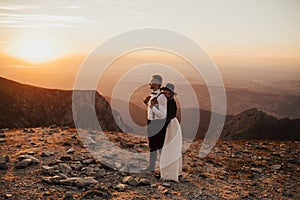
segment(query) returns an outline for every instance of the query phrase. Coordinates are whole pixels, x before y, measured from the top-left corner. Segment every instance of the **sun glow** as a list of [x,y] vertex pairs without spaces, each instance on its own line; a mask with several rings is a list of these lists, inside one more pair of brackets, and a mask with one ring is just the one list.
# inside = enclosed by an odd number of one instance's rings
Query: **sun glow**
[[54,48],[53,43],[50,42],[50,40],[42,39],[28,39],[24,40],[19,40],[14,43],[9,50],[9,53],[14,56],[28,61],[36,63],[37,62],[46,62],[51,60],[54,59],[59,56],[58,51],[54,51]]

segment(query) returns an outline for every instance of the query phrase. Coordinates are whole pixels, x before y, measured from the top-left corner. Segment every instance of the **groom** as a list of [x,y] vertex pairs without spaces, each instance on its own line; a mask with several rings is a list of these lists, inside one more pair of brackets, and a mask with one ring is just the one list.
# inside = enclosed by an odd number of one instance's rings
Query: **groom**
[[148,123],[147,129],[150,152],[149,166],[142,172],[150,172],[154,171],[157,157],[157,150],[162,149],[166,133],[167,101],[166,96],[161,93],[160,88],[162,84],[162,77],[159,75],[153,75],[149,84],[151,91],[152,89],[151,95],[145,98],[144,102],[147,107],[147,115]]

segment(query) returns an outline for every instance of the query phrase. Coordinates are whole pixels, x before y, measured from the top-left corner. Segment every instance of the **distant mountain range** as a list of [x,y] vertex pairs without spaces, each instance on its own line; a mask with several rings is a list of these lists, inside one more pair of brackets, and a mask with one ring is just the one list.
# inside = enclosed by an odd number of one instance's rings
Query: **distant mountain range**
[[[227,103],[227,114],[231,115],[235,115],[239,113],[252,108],[256,108],[273,116],[277,118],[282,118],[286,117],[291,119],[295,119],[300,118],[300,105],[299,107],[300,98],[299,94],[291,92],[288,93],[282,90],[274,91],[275,90],[267,86],[263,91],[263,86],[254,84],[249,88],[246,87],[240,88],[229,87],[225,86]],[[211,98],[208,89],[206,85],[196,84],[187,85],[181,84],[176,84],[176,91],[178,92],[178,96],[186,100],[192,97],[193,94],[187,92],[189,87],[192,87],[195,93],[199,103],[200,108],[204,110],[211,110]],[[149,85],[145,85],[134,92],[133,97],[130,102],[139,106],[144,98],[149,92]],[[212,95],[218,95],[220,87],[216,86],[212,86],[214,94],[210,94]],[[107,90],[110,88],[103,88],[103,91],[100,90],[104,96],[110,96]],[[182,105],[190,108],[195,107],[191,101],[188,105]],[[121,99],[121,95],[120,94],[118,98]]]
[[[22,84],[9,80],[0,77],[0,128],[10,128],[33,127],[54,125],[61,126],[74,126],[72,110],[72,91],[50,89],[46,89]],[[223,131],[221,135],[221,139],[267,139],[290,140],[300,140],[300,119],[290,119],[286,118],[280,119],[271,116],[264,112],[257,109],[249,109],[239,114],[226,116],[226,119]],[[97,117],[102,129],[113,131],[133,131],[130,123],[123,119],[118,110],[112,110],[109,104],[110,98],[106,99],[97,92],[91,91],[79,91],[79,101],[85,102],[89,102],[92,96],[95,95],[95,108]],[[183,125],[184,136],[202,138],[205,136],[210,120],[211,112],[206,110],[197,111],[196,108],[187,108],[181,111],[184,112],[187,119],[194,122],[194,112],[200,112],[200,119],[198,130],[196,134],[189,126]],[[142,126],[146,126],[146,109],[130,102],[129,106],[130,114],[136,124]],[[80,126],[84,128],[94,128],[90,123],[90,119],[87,118],[81,122]],[[129,104],[120,100],[116,102],[119,106]],[[83,107],[81,111],[86,111],[87,107]],[[181,114],[179,111],[178,117],[179,119]]]
[[[278,119],[266,113],[255,108],[253,108],[244,111],[236,115],[226,115],[223,130],[221,134],[220,139],[259,139],[286,140],[300,140],[300,119],[290,119],[286,118]],[[182,124],[183,135],[188,138],[204,138],[208,129],[212,113],[206,110],[194,108],[185,108],[177,113],[177,117],[179,120],[183,111],[187,119],[188,123]],[[129,109],[133,122],[141,126],[146,126],[146,108],[140,107],[130,102]],[[194,128],[190,126],[196,121],[195,115],[198,111],[200,115],[200,120],[197,125],[198,125],[197,133],[194,132]],[[129,103],[115,99],[114,102],[117,106],[117,108],[126,108]],[[130,127],[132,124],[124,119],[125,123]],[[217,118],[222,116],[215,113]],[[109,97],[106,97],[110,103],[111,100]]]
[[300,119],[290,119],[286,118],[278,119],[254,108],[245,111],[239,114],[234,116],[228,120],[226,122],[224,126],[223,131],[221,135],[221,139],[252,139],[256,140],[261,139],[284,140],[300,140]]

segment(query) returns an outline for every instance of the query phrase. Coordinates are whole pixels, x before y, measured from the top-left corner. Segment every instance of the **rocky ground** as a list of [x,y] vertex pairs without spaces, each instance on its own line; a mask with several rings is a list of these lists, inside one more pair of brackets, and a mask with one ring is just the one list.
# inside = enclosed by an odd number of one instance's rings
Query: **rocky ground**
[[[173,182],[164,182],[159,179],[157,173],[147,174],[121,172],[116,168],[107,166],[95,159],[79,138],[75,129],[52,126],[40,128],[24,129],[1,130],[0,137],[0,199],[140,199],[273,199],[300,199],[299,191],[300,181],[299,149],[300,143],[295,141],[218,141],[212,152],[204,158],[199,159],[198,154],[202,141],[195,141],[183,155],[183,173],[179,183]],[[147,140],[135,137],[129,134],[109,132],[105,135],[118,146],[133,152],[147,152]],[[97,133],[93,131],[94,139],[98,138]]]

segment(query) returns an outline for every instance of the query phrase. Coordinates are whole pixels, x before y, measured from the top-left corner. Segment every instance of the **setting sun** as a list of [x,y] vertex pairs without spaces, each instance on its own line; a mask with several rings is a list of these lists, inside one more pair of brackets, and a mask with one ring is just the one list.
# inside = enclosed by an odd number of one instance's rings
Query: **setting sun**
[[28,40],[30,41],[26,41],[20,49],[20,55],[18,55],[24,59],[34,62],[39,62],[46,61],[51,59],[53,55],[53,50],[50,44],[47,42],[43,40]]
[[55,42],[50,39],[42,38],[37,38],[31,37],[25,38],[26,37],[15,40],[8,49],[8,53],[14,57],[23,59],[23,60],[35,63],[40,63],[49,61],[61,56],[62,56],[62,48],[58,48],[58,46]]

